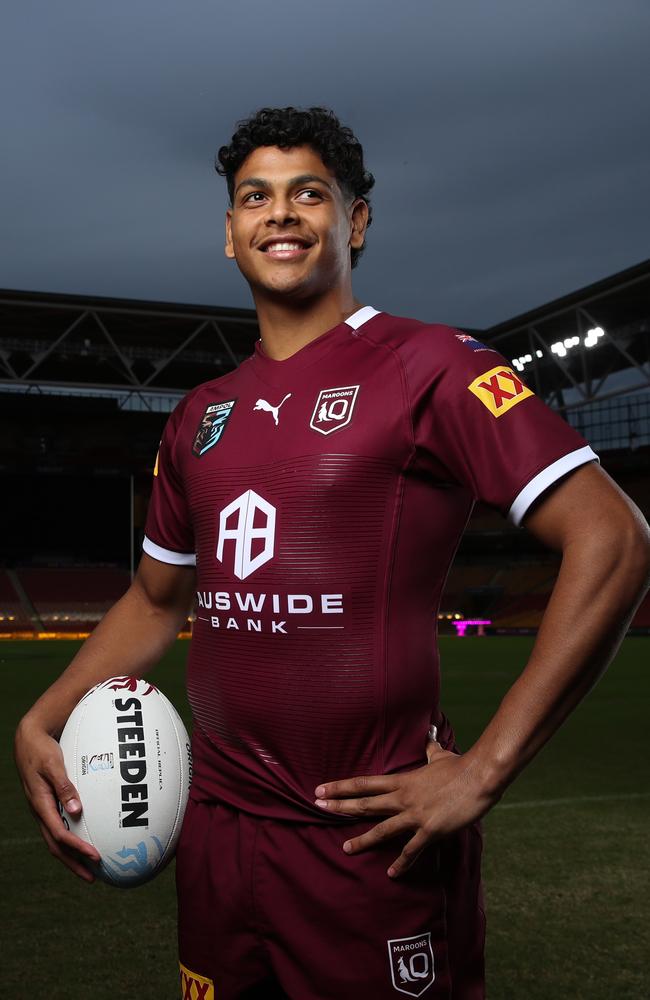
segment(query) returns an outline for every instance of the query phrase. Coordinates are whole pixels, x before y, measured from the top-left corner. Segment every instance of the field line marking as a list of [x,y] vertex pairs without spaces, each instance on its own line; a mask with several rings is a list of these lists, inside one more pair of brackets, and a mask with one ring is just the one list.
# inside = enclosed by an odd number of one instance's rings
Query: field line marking
[[620,800],[641,799],[650,797],[650,792],[631,792],[629,793],[615,793],[599,795],[569,797],[552,799],[543,799],[514,802],[507,802],[496,806],[498,810],[507,809],[520,809],[568,805],[585,802],[602,802]]

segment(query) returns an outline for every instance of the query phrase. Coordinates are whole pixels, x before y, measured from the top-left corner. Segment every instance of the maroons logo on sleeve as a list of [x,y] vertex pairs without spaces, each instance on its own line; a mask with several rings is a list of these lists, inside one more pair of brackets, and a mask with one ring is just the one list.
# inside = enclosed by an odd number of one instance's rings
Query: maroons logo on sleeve
[[498,418],[520,402],[534,394],[519,378],[512,369],[504,365],[500,365],[486,372],[472,381],[467,388],[473,393],[490,412],[493,416]]
[[220,440],[224,432],[228,421],[236,403],[236,399],[213,403],[207,406],[201,420],[195,436],[192,448],[192,454],[199,458],[201,457]]

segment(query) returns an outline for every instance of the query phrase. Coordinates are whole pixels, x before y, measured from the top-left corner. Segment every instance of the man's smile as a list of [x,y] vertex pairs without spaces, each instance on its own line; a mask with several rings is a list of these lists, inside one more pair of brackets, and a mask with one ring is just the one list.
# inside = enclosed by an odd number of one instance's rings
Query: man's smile
[[260,245],[258,249],[273,259],[282,260],[290,260],[299,258],[307,253],[313,244],[302,238],[290,237],[271,237],[263,241]]

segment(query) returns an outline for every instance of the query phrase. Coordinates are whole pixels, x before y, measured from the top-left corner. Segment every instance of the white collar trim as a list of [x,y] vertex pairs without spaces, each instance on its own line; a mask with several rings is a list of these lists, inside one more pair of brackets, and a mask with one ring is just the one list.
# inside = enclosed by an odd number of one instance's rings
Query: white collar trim
[[363,306],[345,320],[346,324],[356,330],[357,330],[369,320],[380,312],[371,306]]

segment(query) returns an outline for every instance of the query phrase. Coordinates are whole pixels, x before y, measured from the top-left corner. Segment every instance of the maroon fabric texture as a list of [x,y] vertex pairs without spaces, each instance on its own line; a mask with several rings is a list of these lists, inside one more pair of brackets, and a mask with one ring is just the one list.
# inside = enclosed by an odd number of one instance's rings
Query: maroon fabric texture
[[[407,874],[398,880],[389,879],[385,871],[400,851],[398,840],[349,858],[341,849],[346,835],[359,835],[370,826],[358,822],[345,831],[337,827],[263,819],[224,806],[190,801],[177,854],[180,962],[195,973],[212,980],[218,1000],[286,996],[294,1000],[394,1000],[399,995],[421,995],[427,1000],[484,1000],[483,956],[485,928],[479,877],[481,842],[479,826],[472,826],[426,850]],[[406,964],[403,982],[397,960],[392,967],[389,942],[404,953]],[[424,938],[431,946],[432,964],[418,944],[414,959],[411,941]]]
[[281,363],[267,358],[261,348],[235,371],[190,393],[170,417],[162,441],[145,534],[164,558],[197,553],[198,607],[188,666],[188,691],[195,721],[193,799],[219,801],[262,816],[324,824],[338,823],[314,807],[314,787],[324,781],[412,769],[425,763],[426,732],[439,713],[439,665],[436,644],[436,614],[450,564],[476,497],[507,512],[518,493],[538,472],[587,442],[535,396],[527,395],[497,418],[468,387],[475,379],[508,361],[449,328],[378,314],[355,330],[344,322]]

